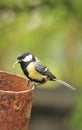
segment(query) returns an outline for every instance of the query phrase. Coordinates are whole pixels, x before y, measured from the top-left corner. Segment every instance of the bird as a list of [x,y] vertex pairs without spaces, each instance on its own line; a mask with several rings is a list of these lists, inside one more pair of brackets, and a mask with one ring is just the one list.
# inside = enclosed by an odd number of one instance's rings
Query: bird
[[74,87],[67,83],[62,80],[58,79],[50,70],[47,66],[42,63],[38,58],[31,53],[29,52],[24,52],[22,53],[17,56],[17,60],[13,66],[13,67],[18,63],[19,63],[23,72],[29,80],[30,81],[37,83],[37,87],[38,86],[47,82],[48,81],[55,81],[66,87],[67,87],[73,90],[76,90]]

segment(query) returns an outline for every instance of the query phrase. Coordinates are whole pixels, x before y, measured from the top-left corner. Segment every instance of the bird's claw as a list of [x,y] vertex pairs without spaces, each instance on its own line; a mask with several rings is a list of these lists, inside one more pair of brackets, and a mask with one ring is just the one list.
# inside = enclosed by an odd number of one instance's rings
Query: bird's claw
[[30,88],[34,87],[33,86],[33,84],[31,80],[26,80],[26,85]]

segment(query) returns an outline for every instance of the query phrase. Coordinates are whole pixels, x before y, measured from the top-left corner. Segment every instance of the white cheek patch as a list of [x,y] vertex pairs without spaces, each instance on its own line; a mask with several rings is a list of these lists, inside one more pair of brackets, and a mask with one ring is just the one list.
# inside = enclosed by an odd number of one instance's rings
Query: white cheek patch
[[32,55],[30,55],[26,56],[23,60],[24,62],[28,62],[32,60]]

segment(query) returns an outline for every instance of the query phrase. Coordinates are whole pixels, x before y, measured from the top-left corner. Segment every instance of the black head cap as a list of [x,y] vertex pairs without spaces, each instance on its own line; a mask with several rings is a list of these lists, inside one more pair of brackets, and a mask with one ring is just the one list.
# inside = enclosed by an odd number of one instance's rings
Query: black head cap
[[18,60],[22,60],[23,59],[27,56],[30,55],[30,52],[25,52],[20,54],[19,54],[17,58]]
[[29,52],[25,52],[21,54],[17,57],[17,59],[19,63],[24,62],[28,62],[35,61],[35,56],[33,55]]

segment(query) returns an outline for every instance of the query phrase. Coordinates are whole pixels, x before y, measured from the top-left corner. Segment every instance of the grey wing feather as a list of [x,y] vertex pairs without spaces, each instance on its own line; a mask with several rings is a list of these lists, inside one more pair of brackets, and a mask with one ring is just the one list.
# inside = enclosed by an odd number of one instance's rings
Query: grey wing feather
[[47,67],[40,62],[35,62],[35,64],[34,65],[36,70],[42,74],[44,74],[44,73],[47,68]]
[[36,62],[34,65],[36,70],[43,75],[45,75],[50,78],[52,78],[50,79],[56,78],[49,70],[47,67],[40,62]]

